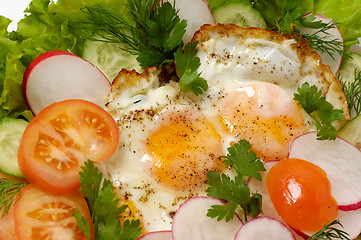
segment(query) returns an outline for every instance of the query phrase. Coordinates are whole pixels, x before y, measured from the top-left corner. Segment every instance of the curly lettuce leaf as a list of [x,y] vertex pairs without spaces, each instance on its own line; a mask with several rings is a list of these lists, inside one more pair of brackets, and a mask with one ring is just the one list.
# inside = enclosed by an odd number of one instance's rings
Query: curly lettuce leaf
[[7,28],[11,21],[4,17],[0,16],[0,94],[1,92],[0,101],[0,118],[4,116],[8,116],[16,118],[21,116],[29,120],[33,117],[31,113],[27,107],[22,93],[22,89],[21,85],[23,72],[25,71],[25,67],[20,60],[22,56],[22,50],[18,43],[8,38],[8,33]]
[[39,55],[47,51],[61,49],[59,50],[70,51],[80,56],[83,52],[84,38],[80,37],[89,30],[76,28],[75,23],[83,21],[88,16],[81,10],[86,6],[93,6],[100,4],[113,8],[121,9],[124,4],[125,0],[84,0],[80,1],[66,0],[59,0],[55,3],[49,0],[33,0],[25,11],[27,13],[23,19],[19,21],[17,30],[10,33],[7,30],[10,20],[0,15],[0,117],[7,115],[16,118],[21,117],[30,120],[33,116],[27,106],[22,93],[22,85],[23,73],[30,62]]

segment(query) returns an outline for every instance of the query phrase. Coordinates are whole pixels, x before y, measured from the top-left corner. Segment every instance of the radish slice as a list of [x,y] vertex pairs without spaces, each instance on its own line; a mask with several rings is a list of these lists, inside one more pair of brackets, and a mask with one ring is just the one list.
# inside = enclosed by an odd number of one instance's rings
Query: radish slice
[[155,232],[150,232],[144,235],[137,240],[172,240],[172,232],[170,231],[153,231]]
[[31,110],[35,115],[47,106],[55,102],[70,99],[81,99],[89,101],[104,107],[108,96],[110,94],[111,86],[109,81],[100,70],[89,62],[71,53],[58,50],[47,52],[39,56],[31,62],[24,73],[23,82],[23,92],[28,105]]
[[178,15],[181,19],[187,20],[187,24],[186,31],[183,37],[183,42],[186,43],[190,42],[195,32],[198,31],[201,26],[205,24],[215,24],[215,22],[212,15],[208,4],[206,0],[169,0],[167,1],[173,4],[175,3],[175,7],[179,10]]
[[233,240],[236,233],[243,224],[237,215],[231,220],[227,222],[225,220],[217,221],[217,219],[206,216],[208,209],[210,209],[212,205],[221,205],[225,203],[218,199],[209,197],[195,197],[188,200],[181,205],[175,214],[173,218],[172,231],[174,240],[204,239],[211,240],[220,240],[218,239],[227,240]]
[[322,168],[326,172],[331,184],[331,191],[332,195],[336,200],[339,206],[339,209],[345,211],[355,210],[361,208],[361,157],[361,151],[351,144],[344,140],[338,137],[334,140],[324,141],[316,140],[316,132],[309,132],[298,137],[291,143],[289,153],[289,158],[297,158],[306,160]]
[[[343,50],[343,38],[339,30],[333,20],[324,16],[319,14],[315,14],[315,20],[313,21],[321,21],[326,24],[331,23],[335,26],[332,28],[327,31],[325,31],[331,35],[327,35],[323,33],[317,33],[318,36],[324,38],[329,41],[335,39],[342,43],[340,47],[339,46],[339,50]],[[331,70],[334,74],[336,74],[341,64],[342,58],[342,56],[335,52],[331,52],[333,56],[333,59],[328,53],[324,52],[317,51],[319,55],[320,55],[322,59],[322,63],[326,65],[329,65]],[[301,33],[304,34],[311,34],[315,33],[318,29],[306,28],[301,28]],[[313,13],[310,13],[303,16],[306,17]]]
[[235,240],[257,240],[261,239],[274,240],[295,240],[295,237],[287,226],[283,223],[279,221],[274,218],[268,217],[258,217],[244,224],[236,234]]
[[[338,217],[337,218],[343,226],[337,225],[333,225],[334,228],[341,230],[349,234],[348,239],[356,239],[361,233],[361,209],[357,209],[359,210],[351,211],[339,211]],[[299,232],[298,230],[298,234],[300,234],[305,239],[307,239],[315,233],[305,232]]]

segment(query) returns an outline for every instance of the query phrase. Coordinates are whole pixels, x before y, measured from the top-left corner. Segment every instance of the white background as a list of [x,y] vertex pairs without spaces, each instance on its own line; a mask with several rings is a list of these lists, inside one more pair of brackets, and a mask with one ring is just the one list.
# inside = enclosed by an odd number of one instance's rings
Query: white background
[[24,17],[24,13],[23,12],[27,7],[31,1],[32,0],[0,0],[0,15],[4,16],[14,21],[9,25],[8,31],[16,30],[17,26],[17,22]]

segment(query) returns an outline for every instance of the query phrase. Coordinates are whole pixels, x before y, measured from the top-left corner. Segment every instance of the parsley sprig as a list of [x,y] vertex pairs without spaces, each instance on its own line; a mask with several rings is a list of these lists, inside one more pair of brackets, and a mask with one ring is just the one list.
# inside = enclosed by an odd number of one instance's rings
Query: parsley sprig
[[[131,220],[133,221],[126,220],[122,226],[119,220],[122,214],[128,206],[125,205],[119,206],[120,201],[116,196],[111,185],[111,182],[107,179],[103,179],[101,172],[97,169],[91,161],[86,161],[80,173],[80,191],[84,196],[86,198],[94,226],[94,231],[95,239],[100,240],[132,240],[137,239],[141,233],[140,222],[139,220]],[[87,237],[90,237],[90,227],[86,219],[79,214],[80,213],[76,211],[74,215],[80,228]]]
[[2,214],[1,218],[8,214],[10,208],[13,203],[14,199],[17,194],[20,194],[21,189],[29,183],[25,183],[11,180],[4,178],[0,178],[0,213],[2,210]]
[[[357,115],[361,114],[361,70],[360,70],[356,68],[354,72],[354,81],[349,81],[351,82],[346,81],[342,81],[342,79],[340,79],[344,91],[346,95],[348,103],[348,107],[350,111],[354,110],[356,114]],[[340,78],[339,75],[337,76]]]
[[324,225],[324,227],[319,231],[312,235],[308,240],[322,240],[341,239],[349,240],[349,234],[346,232],[335,227],[333,226],[338,225],[342,227],[343,227],[341,223],[337,220],[335,220],[331,222]]
[[240,140],[239,142],[228,148],[228,155],[220,157],[226,165],[233,167],[237,174],[234,179],[232,179],[224,173],[221,176],[218,171],[210,171],[207,173],[208,183],[207,195],[213,197],[225,200],[227,205],[213,205],[208,211],[207,216],[220,220],[225,218],[226,221],[233,219],[237,206],[239,206],[243,209],[245,221],[247,221],[247,216],[251,215],[253,217],[257,216],[261,211],[261,204],[262,198],[260,194],[256,193],[251,194],[250,190],[246,182],[248,177],[252,177],[262,181],[259,171],[265,171],[263,164],[256,155],[254,151],[251,150],[251,145],[245,140]]
[[177,52],[174,54],[177,72],[177,73],[180,78],[179,82],[180,86],[180,90],[183,92],[193,92],[196,96],[201,94],[208,89],[208,85],[206,80],[204,78],[200,77],[201,73],[198,73],[197,70],[200,65],[200,59],[196,56],[197,52],[196,47],[197,43],[196,41],[191,43],[186,44],[182,50],[182,48],[178,48]]
[[122,14],[115,10],[106,8],[100,5],[93,7],[88,7],[82,10],[89,15],[89,22],[84,23],[80,26],[84,26],[99,36],[91,38],[94,40],[116,43],[122,43],[128,46],[122,49],[138,56],[137,59],[142,68],[159,65],[166,61],[173,60],[175,51],[183,44],[182,40],[185,30],[187,24],[186,20],[182,20],[177,16],[178,11],[171,3],[157,0],[128,0],[127,8],[132,16],[132,22],[123,18]]
[[318,90],[316,86],[311,86],[306,81],[302,86],[298,87],[297,91],[294,95],[294,99],[299,102],[306,112],[313,118],[315,122],[316,128],[318,130],[317,137],[318,140],[332,140],[336,139],[337,134],[337,130],[332,124],[332,122],[339,120],[343,117],[343,110],[334,109],[331,103],[328,102],[324,96],[321,96],[323,91]]

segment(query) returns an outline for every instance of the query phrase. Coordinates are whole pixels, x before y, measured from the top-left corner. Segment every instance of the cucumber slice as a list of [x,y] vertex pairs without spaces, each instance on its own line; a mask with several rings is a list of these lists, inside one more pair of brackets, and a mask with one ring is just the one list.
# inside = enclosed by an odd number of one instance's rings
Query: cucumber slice
[[[338,73],[338,78],[347,86],[349,86],[349,84],[354,84],[354,83],[356,79],[356,75],[354,75],[360,71],[361,71],[361,55],[357,53],[353,52],[350,53],[350,58],[348,58],[346,62],[343,63],[341,68]],[[350,113],[351,117],[357,116],[357,112],[353,106],[351,110],[350,108]],[[356,107],[357,109],[360,107]],[[357,102],[356,105],[358,106]]]
[[357,148],[361,150],[361,115],[358,115],[358,116],[354,118],[343,126],[340,130],[338,136],[346,140],[357,147]]
[[250,27],[266,28],[267,26],[261,14],[249,4],[239,3],[230,2],[223,5],[213,11],[213,16],[216,23],[230,23],[238,25],[245,28]]
[[142,69],[136,59],[136,56],[129,53],[119,48],[119,47],[123,45],[116,43],[109,43],[100,41],[96,41],[86,40],[84,44],[84,48],[82,57],[93,64],[101,70],[104,74],[111,82],[118,74],[121,69],[124,68],[128,70],[134,69],[138,72],[142,72]]
[[6,174],[18,177],[24,177],[21,172],[18,165],[17,157],[17,153],[21,138],[23,133],[25,129],[28,124],[28,122],[24,120],[7,117],[3,117],[0,121],[0,171]]
[[350,58],[347,59],[346,63],[342,63],[342,66],[338,73],[340,78],[345,82],[352,82],[355,80],[354,77],[355,69],[359,69],[357,70],[361,71],[361,55],[357,53],[353,52],[350,53]]

